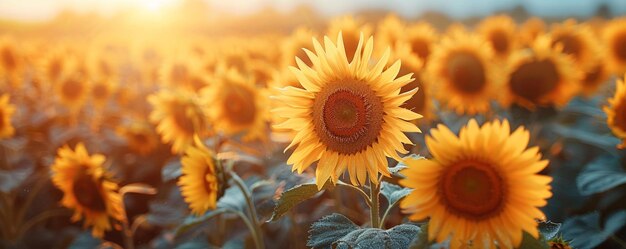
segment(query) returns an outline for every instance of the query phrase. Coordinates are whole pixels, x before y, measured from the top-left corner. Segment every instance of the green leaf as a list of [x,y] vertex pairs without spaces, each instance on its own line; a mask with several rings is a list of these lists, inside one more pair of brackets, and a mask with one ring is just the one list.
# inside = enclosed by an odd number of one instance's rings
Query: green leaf
[[33,171],[33,167],[27,167],[25,168],[20,168],[9,170],[4,170],[0,169],[0,192],[6,193],[10,192],[19,186],[27,178],[31,175]]
[[519,247],[519,249],[548,249],[549,247],[548,243],[546,241],[541,234],[538,239],[533,237],[533,236],[524,231],[522,241]]
[[550,129],[557,134],[563,137],[579,141],[579,142],[594,146],[602,149],[609,152],[615,153],[616,149],[616,145],[620,143],[619,139],[615,138],[614,136],[597,134],[585,130],[573,128],[558,124],[552,124]]
[[549,221],[544,221],[546,222],[541,222],[538,224],[538,228],[543,237],[547,240],[549,240],[555,237],[559,231],[560,227],[561,227],[561,223],[556,223]]
[[179,157],[176,157],[168,162],[162,169],[161,171],[162,179],[163,182],[167,182],[175,179],[182,175],[182,165]]
[[298,185],[282,193],[280,197],[275,206],[272,216],[269,221],[275,221],[279,219],[286,213],[295,206],[304,201],[313,197],[319,193],[323,192],[327,188],[332,184],[328,181],[322,188],[322,190],[318,190],[316,184],[312,183]]
[[388,200],[389,204],[389,206],[393,206],[400,200],[412,192],[412,189],[406,188],[404,188],[400,186],[386,182],[382,182],[381,188],[381,192],[384,197]]
[[605,191],[622,184],[626,184],[626,172],[621,167],[620,158],[608,154],[599,157],[587,165],[585,169],[581,172],[577,178],[577,186],[582,195],[588,195]]
[[570,241],[571,246],[574,248],[594,248],[603,242],[623,227],[626,223],[626,210],[622,210],[608,216],[605,223],[604,227],[601,227],[600,222],[600,214],[596,212],[580,216],[572,217],[564,222],[561,230],[564,238]]
[[341,214],[333,213],[313,223],[309,231],[309,238],[307,242],[307,246],[318,249],[325,248],[332,248],[333,243],[351,232],[359,229],[360,227],[355,224],[349,219]]
[[384,230],[376,228],[368,228],[356,230],[349,233],[340,239],[334,242],[332,245],[339,249],[348,248],[361,248],[365,249],[370,248],[386,248],[391,249],[404,248],[408,248],[412,240],[417,236],[420,231],[418,226],[410,224],[402,224],[388,230]]

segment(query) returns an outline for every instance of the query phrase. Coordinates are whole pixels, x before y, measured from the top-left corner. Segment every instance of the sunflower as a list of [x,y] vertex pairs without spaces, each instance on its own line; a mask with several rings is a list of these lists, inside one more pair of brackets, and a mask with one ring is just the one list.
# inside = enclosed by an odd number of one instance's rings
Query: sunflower
[[612,71],[616,73],[622,73],[626,72],[626,18],[619,18],[611,21],[604,27],[603,31],[603,35],[604,45],[607,49],[607,62]]
[[172,152],[176,153],[183,152],[193,141],[194,134],[202,134],[206,132],[207,124],[206,116],[196,98],[182,91],[174,92],[163,90],[155,94],[148,96],[148,101],[154,108],[149,117],[150,121],[157,125],[156,130],[161,136],[162,143],[172,143]]
[[610,106],[605,106],[604,110],[607,115],[607,122],[609,126],[615,135],[617,137],[623,140],[622,144],[618,145],[618,148],[622,149],[626,148],[626,74],[623,80],[618,80],[616,84],[616,91],[613,97],[608,100]]
[[214,123],[215,129],[230,135],[244,132],[243,141],[260,140],[264,140],[266,136],[267,124],[269,117],[267,98],[268,94],[264,88],[256,87],[251,78],[246,78],[234,69],[229,69],[220,76],[218,81],[206,88],[202,90],[203,99],[207,100],[206,106],[210,106],[209,115]]
[[74,111],[79,110],[87,99],[90,89],[91,84],[86,81],[85,77],[77,73],[73,73],[75,74],[68,75],[64,77],[59,81],[55,83],[56,94],[59,98],[60,102],[66,107]]
[[515,39],[517,31],[517,27],[514,20],[510,17],[506,15],[499,15],[497,16],[492,16],[485,19],[478,25],[477,30],[480,35],[489,42],[497,58],[506,59],[512,51],[516,50],[517,40]]
[[599,88],[607,81],[610,76],[610,72],[608,67],[602,60],[605,54],[599,46],[599,52],[594,53],[596,58],[592,61],[596,62],[585,72],[584,76],[581,81],[582,92],[585,96],[589,97],[596,93]]
[[120,195],[116,192],[118,188],[117,184],[108,179],[108,175],[102,165],[105,161],[105,157],[99,154],[89,155],[83,144],[79,143],[74,150],[66,146],[59,149],[55,162],[51,167],[52,175],[52,180],[55,186],[63,192],[62,205],[75,211],[72,220],[77,221],[83,218],[85,227],[89,226],[93,227],[92,234],[97,237],[102,237],[105,231],[111,230],[111,225],[110,218],[117,220],[123,219],[122,214],[122,200]]
[[524,45],[528,46],[533,44],[536,38],[544,34],[546,30],[546,24],[541,18],[533,17],[524,22],[520,27],[519,34],[519,42]]
[[552,196],[550,184],[552,177],[537,174],[548,165],[548,160],[542,160],[538,147],[526,148],[529,141],[529,132],[522,127],[511,133],[508,121],[495,121],[484,124],[481,128],[473,118],[466,126],[462,128],[458,137],[442,124],[431,130],[430,135],[426,137],[426,144],[434,159],[405,159],[408,168],[401,172],[407,178],[400,180],[400,184],[413,190],[400,204],[404,211],[411,214],[409,220],[418,221],[430,217],[428,232],[428,239],[442,242],[450,238],[451,248],[514,248],[520,245],[524,230],[537,239],[539,235],[536,219],[544,219],[544,215],[539,208],[547,204],[546,199]]
[[566,54],[571,56],[580,70],[586,71],[596,64],[594,56],[596,56],[595,52],[597,52],[599,44],[597,44],[593,37],[593,33],[587,25],[577,24],[575,20],[569,19],[561,24],[554,25],[551,31],[552,46],[561,46],[562,50],[561,51]]
[[499,86],[501,78],[494,64],[492,63],[493,53],[485,40],[480,37],[475,35],[471,35],[460,29],[454,29],[448,36],[444,38],[440,44],[435,47],[429,63],[426,68],[432,86],[436,86],[438,89],[434,91],[436,97],[450,108],[461,114],[465,113],[469,114],[484,113],[488,111],[490,106],[490,100],[495,96]]
[[9,94],[3,94],[0,98],[0,139],[4,138],[8,138],[13,136],[15,132],[15,128],[13,126],[11,122],[12,117],[16,109],[16,107],[10,103],[10,99]]
[[403,39],[405,35],[406,25],[398,16],[393,14],[388,14],[383,20],[379,22],[376,31],[376,36],[377,40],[376,43],[378,47],[375,48],[375,55],[382,55],[387,47],[393,48],[397,42]]
[[357,21],[351,16],[345,16],[332,20],[329,24],[327,35],[330,37],[337,37],[341,32],[344,39],[344,45],[348,61],[352,61],[354,55],[360,39],[361,32],[365,37],[370,37],[372,30],[371,26],[362,23]]
[[398,152],[407,153],[402,144],[412,144],[403,132],[421,132],[418,128],[409,122],[422,116],[400,106],[413,96],[417,89],[400,94],[400,88],[413,81],[410,74],[396,78],[401,65],[399,60],[386,70],[384,70],[391,52],[387,50],[373,68],[369,64],[373,50],[373,40],[370,36],[365,45],[361,36],[353,61],[349,63],[344,49],[342,37],[338,36],[336,44],[327,37],[324,38],[324,48],[317,40],[313,39],[315,53],[308,52],[309,58],[313,63],[313,68],[309,67],[302,60],[297,59],[298,68],[290,68],[304,88],[286,87],[281,90],[282,94],[274,98],[284,103],[282,107],[276,108],[273,112],[289,120],[275,126],[293,130],[297,132],[292,142],[286,149],[296,146],[287,163],[293,165],[292,170],[302,172],[318,160],[316,171],[316,184],[320,189],[329,178],[336,184],[340,175],[348,171],[352,185],[364,185],[368,176],[373,184],[378,184],[378,174],[389,175],[386,156],[399,160]]
[[189,206],[193,214],[199,216],[209,210],[215,209],[217,204],[217,200],[220,195],[220,181],[219,173],[215,164],[215,158],[212,152],[206,148],[202,142],[196,137],[195,145],[189,146],[185,151],[185,155],[181,158],[182,168],[182,175],[179,179],[178,184],[185,201]]
[[429,23],[425,22],[418,22],[407,27],[405,34],[402,39],[406,41],[410,46],[410,52],[414,54],[426,65],[432,52],[434,44],[439,40],[439,36],[436,30]]
[[188,82],[191,74],[192,68],[191,70],[190,65],[182,60],[171,60],[166,62],[161,69],[160,74],[160,79],[164,86],[173,87],[171,88],[176,88]]
[[294,58],[298,58],[304,62],[307,66],[312,66],[312,63],[304,51],[304,49],[313,50],[313,45],[310,40],[316,35],[312,31],[306,28],[299,28],[294,31],[292,35],[286,39],[284,43],[281,47],[283,56],[282,61],[282,65],[287,66],[295,66],[296,64]]
[[158,139],[153,129],[149,123],[145,122],[137,121],[133,121],[118,128],[117,133],[126,139],[128,145],[131,150],[141,155],[146,155],[153,151],[157,147],[158,143]]
[[117,88],[117,83],[109,77],[105,77],[107,78],[102,78],[98,80],[92,81],[91,90],[92,102],[96,107],[100,108],[104,107],[109,99],[115,92]]
[[503,98],[503,105],[508,106],[512,101],[527,108],[531,109],[538,105],[552,105],[561,106],[567,103],[577,92],[579,88],[579,83],[583,76],[581,71],[575,69],[572,58],[560,52],[559,47],[555,48],[551,47],[551,40],[546,36],[541,36],[535,41],[530,50],[522,50],[515,53],[511,56],[509,66],[510,71],[508,79],[506,83],[506,89],[508,97]]

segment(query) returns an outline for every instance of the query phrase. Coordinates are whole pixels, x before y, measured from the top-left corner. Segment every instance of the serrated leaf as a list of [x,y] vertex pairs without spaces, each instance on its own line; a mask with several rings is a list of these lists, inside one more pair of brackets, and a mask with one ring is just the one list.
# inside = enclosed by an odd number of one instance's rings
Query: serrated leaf
[[547,240],[551,239],[557,235],[561,226],[561,223],[556,223],[549,221],[544,221],[546,222],[541,222],[538,224],[538,228],[543,237]]
[[577,176],[577,186],[582,195],[588,195],[605,191],[622,184],[626,184],[626,171],[620,167],[620,158],[607,154],[594,160],[586,166],[586,168]]
[[395,205],[397,202],[412,192],[412,189],[406,188],[393,184],[386,182],[382,182],[381,189],[381,193],[388,201],[390,205],[391,206]]
[[391,249],[408,248],[412,241],[418,234],[420,230],[419,226],[408,224],[402,224],[388,230],[384,230],[376,228],[368,228],[356,230],[349,233],[340,239],[333,243],[338,249],[349,248],[356,248],[369,249],[382,248]]
[[522,241],[519,247],[519,249],[547,249],[550,247],[549,246],[545,239],[540,235],[540,237],[539,238],[535,238],[531,235],[526,232],[523,233]]
[[319,193],[323,192],[327,188],[328,188],[331,182],[327,182],[321,190],[317,190],[317,185],[313,183],[305,184],[298,185],[282,193],[280,197],[275,206],[272,216],[269,221],[276,221],[295,206],[304,201],[313,197]]
[[595,212],[589,214],[578,216],[565,220],[561,229],[564,239],[568,240],[573,248],[580,248],[584,249],[589,248],[593,248],[605,241],[608,238],[623,227],[626,223],[626,211],[623,210],[610,215],[606,220],[604,228],[600,226],[600,217],[599,213]]
[[309,231],[309,238],[307,242],[307,246],[320,249],[323,248],[332,248],[333,243],[349,233],[360,228],[349,219],[341,214],[333,213],[333,214],[326,216],[319,220],[313,223]]

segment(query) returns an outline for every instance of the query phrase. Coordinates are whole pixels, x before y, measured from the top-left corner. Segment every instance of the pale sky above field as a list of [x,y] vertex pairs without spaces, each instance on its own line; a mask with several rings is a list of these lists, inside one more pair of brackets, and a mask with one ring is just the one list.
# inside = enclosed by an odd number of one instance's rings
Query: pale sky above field
[[[273,6],[280,11],[288,11],[302,3],[307,3],[323,14],[330,16],[340,15],[364,9],[382,9],[394,11],[404,16],[410,17],[426,11],[439,11],[458,18],[473,16],[484,16],[499,10],[509,9],[517,5],[523,5],[531,14],[541,16],[588,16],[594,13],[597,6],[603,3],[607,3],[611,12],[617,15],[626,15],[626,0],[620,0],[467,0],[200,0],[208,3],[215,9],[240,14],[251,13],[265,6]],[[105,15],[109,15],[118,11],[131,8],[157,13],[184,0],[0,0],[0,18],[29,21],[40,21],[53,18],[58,12],[64,9],[70,9],[79,12],[97,12]]]

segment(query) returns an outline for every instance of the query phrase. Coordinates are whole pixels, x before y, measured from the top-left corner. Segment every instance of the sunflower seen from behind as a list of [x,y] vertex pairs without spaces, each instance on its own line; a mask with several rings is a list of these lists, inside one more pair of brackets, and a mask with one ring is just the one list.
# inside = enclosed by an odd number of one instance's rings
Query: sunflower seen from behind
[[493,62],[493,52],[485,40],[476,35],[469,34],[460,28],[453,28],[443,40],[435,48],[426,69],[431,84],[434,88],[435,97],[446,106],[460,114],[467,114],[486,113],[490,108],[490,102],[496,95],[502,78]]
[[217,199],[223,194],[223,190],[221,190],[219,176],[220,172],[218,172],[214,155],[196,136],[194,145],[190,146],[185,150],[185,155],[181,158],[182,169],[181,167],[182,175],[179,179],[178,184],[180,187],[182,196],[194,215],[199,216],[209,210],[215,209],[217,204]]
[[216,130],[224,133],[230,136],[239,134],[243,134],[243,141],[261,140],[265,140],[267,131],[267,124],[269,119],[268,100],[267,90],[261,87],[256,87],[252,77],[245,78],[241,73],[233,69],[229,69],[216,78],[219,78],[210,86],[202,90],[202,98],[206,101],[205,106],[210,107],[208,112],[211,119]]
[[430,217],[428,229],[428,240],[442,242],[450,238],[451,249],[472,247],[479,248],[514,248],[520,245],[524,231],[535,238],[539,237],[536,219],[545,219],[540,207],[545,206],[552,195],[550,185],[551,177],[538,174],[548,165],[548,160],[542,160],[538,147],[527,148],[529,140],[529,132],[521,126],[511,133],[508,121],[492,121],[479,126],[473,118],[460,132],[458,137],[444,125],[439,125],[430,131],[430,136],[426,136],[426,144],[433,158],[429,160],[412,158],[404,161],[409,167],[401,172],[407,178],[400,180],[400,184],[413,190],[400,204],[404,211],[410,214],[409,220],[419,221]]
[[207,129],[207,117],[199,102],[195,96],[182,91],[162,90],[148,97],[148,102],[154,107],[149,117],[150,121],[158,126],[155,128],[160,135],[162,143],[172,143],[172,153],[179,153],[184,151],[193,141],[194,134],[204,135]]
[[275,114],[287,118],[285,122],[275,125],[279,128],[286,128],[297,132],[291,143],[286,149],[295,148],[286,163],[292,165],[292,170],[301,173],[317,161],[316,173],[316,183],[319,189],[330,179],[334,184],[342,174],[347,171],[353,185],[364,185],[368,180],[377,185],[379,174],[388,175],[387,156],[400,161],[398,153],[407,153],[402,144],[412,144],[403,132],[421,132],[418,128],[410,122],[422,116],[400,106],[413,96],[417,88],[401,94],[399,89],[413,81],[410,74],[396,78],[400,68],[400,60],[385,70],[390,51],[386,51],[378,62],[371,67],[370,62],[373,50],[373,40],[371,36],[366,42],[361,36],[353,62],[348,62],[341,36],[338,36],[336,43],[325,37],[323,47],[317,40],[313,40],[315,52],[307,51],[308,56],[313,63],[313,67],[309,67],[300,59],[296,60],[299,68],[291,68],[303,88],[285,87],[275,99],[281,102],[283,106],[274,109]]
[[509,63],[509,73],[505,88],[508,97],[502,99],[504,106],[515,103],[528,109],[533,109],[537,106],[563,106],[578,92],[580,85],[579,83],[583,76],[581,71],[576,69],[572,58],[560,51],[558,46],[555,48],[551,46],[551,40],[546,36],[542,36],[535,41],[530,49],[518,51],[511,56]]
[[604,110],[607,115],[607,122],[609,127],[612,131],[614,135],[622,140],[622,143],[618,145],[618,148],[622,149],[626,148],[626,75],[623,76],[625,77],[617,81],[616,85],[616,89],[613,97],[608,100],[609,105],[604,107]]
[[52,177],[52,181],[56,187],[64,193],[61,202],[62,206],[75,210],[71,221],[77,221],[83,219],[85,227],[92,227],[92,234],[96,237],[102,237],[105,232],[112,229],[112,224],[111,220],[119,220],[123,219],[122,200],[120,195],[117,191],[119,186],[109,179],[109,175],[103,167],[103,164],[106,160],[104,156],[99,154],[90,155],[83,144],[79,143],[73,151],[69,146],[65,146],[59,149],[55,161],[51,167]]
[[12,119],[16,109],[14,105],[10,103],[10,98],[9,94],[3,94],[0,98],[0,139],[8,138],[12,137],[15,133],[15,129],[12,123]]

